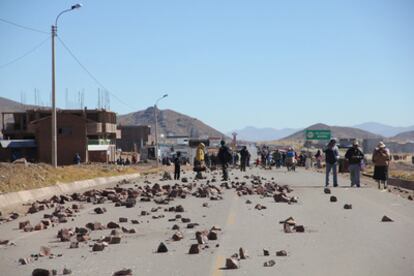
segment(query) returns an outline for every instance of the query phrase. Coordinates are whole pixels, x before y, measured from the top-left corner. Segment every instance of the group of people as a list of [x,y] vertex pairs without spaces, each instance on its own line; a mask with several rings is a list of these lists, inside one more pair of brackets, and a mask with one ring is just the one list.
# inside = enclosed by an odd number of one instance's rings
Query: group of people
[[[372,161],[374,165],[374,173],[373,177],[377,182],[380,190],[383,183],[383,188],[387,189],[388,169],[391,158],[390,152],[383,142],[380,142],[374,150],[372,157]],[[365,159],[365,155],[359,145],[358,141],[354,141],[352,147],[347,150],[345,157],[348,160],[350,176],[351,187],[355,186],[360,188],[360,176],[361,170],[365,165],[364,161]],[[333,186],[338,187],[338,180],[337,173],[338,161],[340,156],[338,147],[337,147],[335,139],[331,139],[327,146],[324,150],[326,167],[325,186],[329,186],[330,175],[331,171],[333,175]]]

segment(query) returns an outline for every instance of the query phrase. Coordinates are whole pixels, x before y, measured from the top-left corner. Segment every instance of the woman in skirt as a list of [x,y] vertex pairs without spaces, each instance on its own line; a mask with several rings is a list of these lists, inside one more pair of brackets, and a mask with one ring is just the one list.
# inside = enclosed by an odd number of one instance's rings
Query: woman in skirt
[[383,142],[380,142],[373,152],[372,160],[374,164],[374,173],[373,177],[378,183],[378,189],[381,189],[381,183],[383,183],[385,189],[387,188],[388,170],[390,159],[390,152]]

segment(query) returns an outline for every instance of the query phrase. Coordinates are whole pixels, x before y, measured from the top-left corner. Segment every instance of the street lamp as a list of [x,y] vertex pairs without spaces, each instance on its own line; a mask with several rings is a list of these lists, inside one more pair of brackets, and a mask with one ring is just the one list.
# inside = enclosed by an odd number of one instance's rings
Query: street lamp
[[169,96],[167,95],[169,94],[164,94],[162,97],[158,98],[154,105],[154,110],[155,128],[155,152],[156,164],[157,168],[159,166],[158,153],[158,143],[157,126],[157,106],[159,101]]
[[51,129],[52,135],[52,163],[53,167],[57,168],[57,124],[56,108],[55,85],[55,38],[57,35],[57,25],[59,17],[64,13],[77,9],[81,8],[83,6],[80,4],[75,4],[69,9],[64,10],[56,16],[55,24],[51,26],[52,46],[52,121]]

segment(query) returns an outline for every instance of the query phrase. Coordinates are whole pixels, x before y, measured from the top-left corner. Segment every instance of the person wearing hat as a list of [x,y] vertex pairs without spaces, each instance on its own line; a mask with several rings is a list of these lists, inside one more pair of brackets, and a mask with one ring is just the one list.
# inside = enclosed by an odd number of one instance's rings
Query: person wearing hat
[[339,150],[337,146],[336,145],[336,139],[331,139],[326,148],[324,151],[325,155],[326,170],[325,185],[326,188],[329,184],[329,178],[331,170],[332,170],[333,174],[333,186],[336,187],[338,186],[337,175],[337,165],[339,158]]
[[372,160],[374,164],[374,173],[373,177],[378,183],[378,189],[381,189],[381,181],[383,184],[385,189],[387,188],[388,170],[390,159],[391,159],[390,152],[383,142],[381,141],[375,149],[372,156]]
[[221,164],[222,168],[223,176],[223,180],[226,181],[228,180],[228,166],[232,159],[232,155],[229,148],[226,145],[224,140],[223,140],[220,142],[221,146],[218,153],[218,158]]
[[351,182],[351,187],[355,186],[360,187],[360,180],[361,162],[362,162],[364,158],[364,154],[360,148],[357,140],[356,139],[353,143],[352,147],[348,149],[345,155],[345,157],[348,161],[349,165],[350,178]]

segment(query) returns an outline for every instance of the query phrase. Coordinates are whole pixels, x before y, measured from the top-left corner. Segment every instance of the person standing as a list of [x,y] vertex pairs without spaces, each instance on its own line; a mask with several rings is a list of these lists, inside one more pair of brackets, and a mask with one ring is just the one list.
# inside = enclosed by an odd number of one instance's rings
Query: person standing
[[229,164],[232,160],[232,155],[229,148],[226,145],[224,140],[221,141],[221,146],[218,153],[218,157],[222,167],[223,179],[225,181],[227,181],[229,179],[228,172],[228,168]]
[[249,153],[246,146],[243,146],[242,150],[240,152],[240,170],[245,172],[246,171],[246,167],[249,155]]
[[180,156],[181,158],[181,152],[179,151],[177,151],[176,155],[173,161],[174,165],[174,180],[180,180],[181,163]]
[[318,150],[314,157],[315,157],[316,161],[316,164],[317,168],[320,168],[318,169],[322,168],[322,154],[320,149],[318,149]]
[[389,165],[391,157],[390,152],[388,148],[386,148],[385,144],[381,141],[375,149],[372,156],[372,160],[374,164],[374,173],[373,177],[378,183],[378,189],[381,189],[381,181],[383,184],[385,189],[387,188],[388,170]]
[[205,147],[204,143],[200,143],[197,148],[196,151],[196,153],[194,165],[194,170],[196,173],[196,179],[202,179],[202,174],[201,172],[205,170],[205,164],[204,160],[205,154]]
[[355,186],[360,187],[360,179],[361,163],[364,158],[364,154],[360,148],[359,145],[358,141],[355,140],[352,147],[348,149],[345,155],[345,157],[348,161],[349,165],[350,178],[351,182],[351,187]]
[[332,170],[333,176],[333,186],[336,187],[338,186],[337,175],[337,165],[339,158],[339,150],[337,146],[336,145],[336,141],[335,139],[331,139],[326,148],[324,151],[325,155],[326,169],[325,188],[329,185],[329,179],[330,173]]

